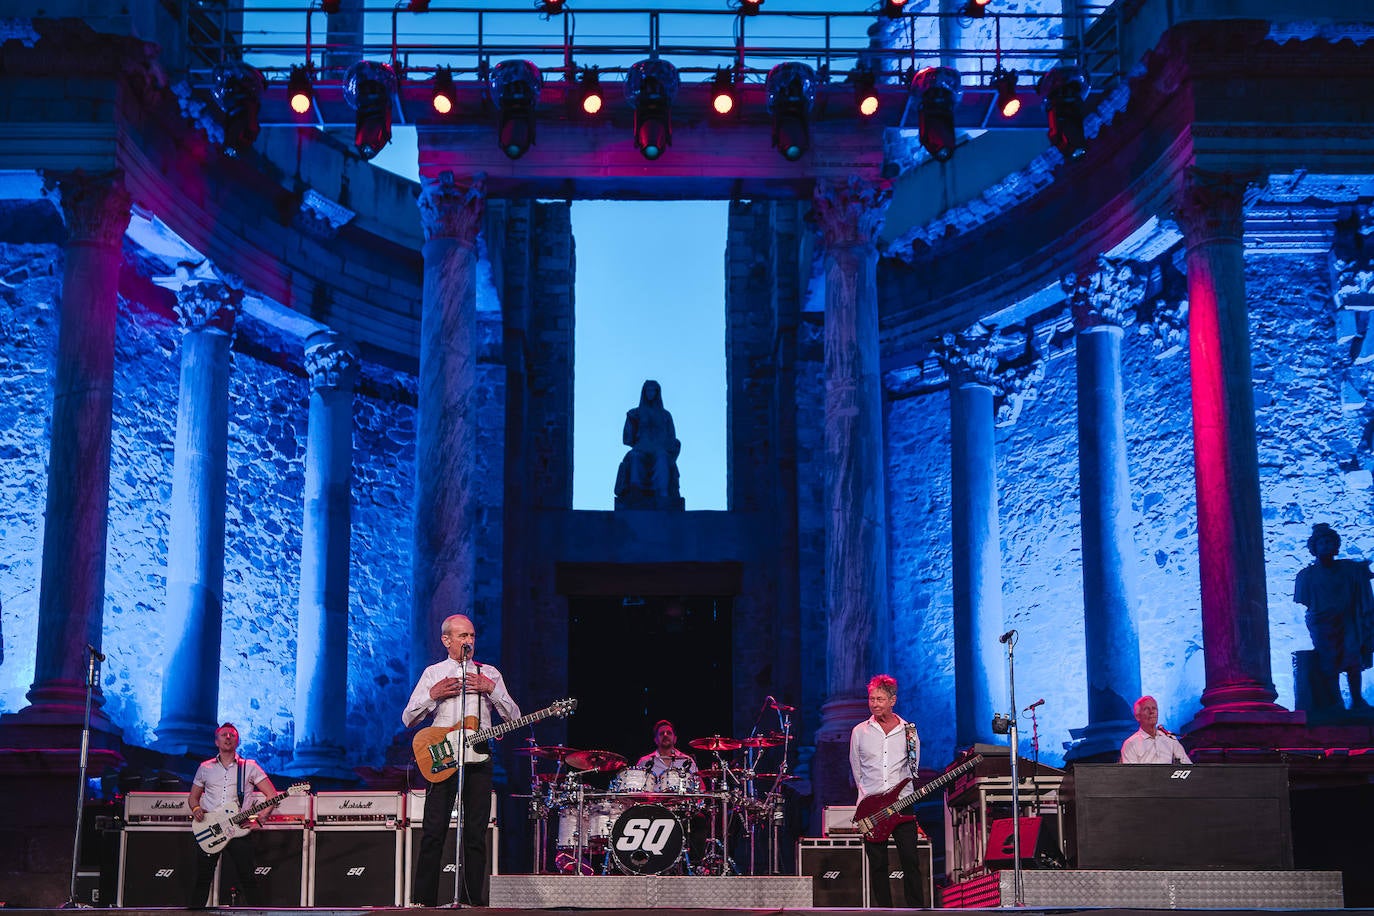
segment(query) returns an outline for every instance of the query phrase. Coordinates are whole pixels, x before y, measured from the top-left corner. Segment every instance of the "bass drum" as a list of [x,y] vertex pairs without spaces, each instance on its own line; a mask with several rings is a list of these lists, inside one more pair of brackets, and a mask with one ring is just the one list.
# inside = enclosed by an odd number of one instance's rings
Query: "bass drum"
[[641,875],[662,874],[673,868],[682,859],[686,844],[686,833],[682,823],[669,808],[660,805],[642,804],[627,808],[615,821],[611,830],[608,852],[617,869],[625,875]]

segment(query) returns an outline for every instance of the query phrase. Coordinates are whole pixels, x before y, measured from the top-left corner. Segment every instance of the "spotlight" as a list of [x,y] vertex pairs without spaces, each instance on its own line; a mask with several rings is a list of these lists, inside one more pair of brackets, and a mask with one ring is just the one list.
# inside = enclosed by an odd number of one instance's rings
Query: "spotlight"
[[540,0],[536,5],[540,12],[547,16],[551,16],[561,14],[565,12],[565,0]]
[[599,82],[599,72],[597,67],[583,67],[578,73],[576,94],[581,110],[588,115],[597,115],[602,109],[604,102],[604,98]]
[[288,82],[288,98],[291,109],[298,115],[303,115],[309,112],[313,102],[313,88],[309,68],[304,65],[292,66]]
[[881,14],[889,18],[897,18],[903,15],[905,8],[905,0],[882,0]]
[[1053,145],[1068,159],[1078,159],[1086,153],[1087,142],[1084,130],[1084,102],[1088,93],[1088,79],[1076,66],[1062,65],[1049,70],[1040,80],[1037,89],[1043,100],[1048,118],[1048,136]]
[[407,8],[408,12],[419,13],[429,12],[430,0],[408,0]]
[[1010,733],[1012,721],[1010,717],[1003,713],[995,713],[991,722],[991,729],[996,734],[1002,735]]
[[342,5],[342,0],[321,0],[321,9],[325,14],[330,15],[340,12]]
[[963,16],[970,18],[983,18],[986,14],[986,8],[991,0],[968,0],[963,9]]
[[999,66],[995,70],[990,85],[996,92],[996,108],[1003,118],[1010,118],[1014,116],[1020,111],[1021,103],[1017,93],[1017,84],[1018,76],[1015,70],[1008,71]]
[[744,16],[753,16],[758,14],[763,4],[764,0],[740,0],[738,7],[738,12]]
[[258,70],[240,61],[216,65],[212,94],[223,113],[224,146],[226,154],[234,156],[252,147],[260,131],[259,117],[262,94],[265,88],[265,81]]
[[773,66],[766,79],[766,89],[769,113],[773,116],[773,145],[789,161],[797,161],[809,148],[809,135],[808,116],[814,102],[817,80],[816,72],[808,65],[797,62],[788,62]]
[[526,60],[512,59],[498,63],[489,77],[489,85],[498,107],[498,145],[510,159],[519,159],[535,141],[535,108],[543,81],[540,72],[534,64]]
[[396,87],[395,74],[387,64],[362,59],[351,66],[345,76],[344,99],[355,111],[355,146],[362,157],[371,160],[391,141],[392,97]]
[[920,144],[937,161],[946,163],[952,156],[957,142],[954,119],[954,107],[960,88],[960,76],[957,70],[946,67],[928,67],[916,73],[912,82],[912,91],[919,95],[918,118]]
[[456,105],[456,89],[450,67],[440,67],[436,72],[431,99],[433,110],[440,115],[447,115],[453,112]]
[[879,99],[876,88],[876,76],[872,71],[864,69],[857,69],[850,75],[854,86],[857,111],[863,116],[870,117],[879,110]]
[[671,143],[671,106],[679,85],[679,78],[675,67],[668,62],[655,57],[637,62],[630,67],[626,81],[627,96],[634,109],[634,144],[646,159],[656,160]]
[[729,114],[734,110],[736,103],[736,95],[734,74],[732,68],[718,68],[712,82],[712,108],[719,115],[724,116]]

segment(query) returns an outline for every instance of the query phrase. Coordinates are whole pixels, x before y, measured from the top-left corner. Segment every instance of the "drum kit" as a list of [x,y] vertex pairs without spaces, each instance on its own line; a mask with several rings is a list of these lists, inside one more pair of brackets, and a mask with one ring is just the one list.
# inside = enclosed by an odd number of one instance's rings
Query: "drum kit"
[[[782,785],[795,778],[785,773],[790,727],[781,732],[738,738],[715,736],[690,740],[689,747],[715,755],[715,765],[697,772],[691,767],[670,768],[656,775],[649,767],[629,766],[623,756],[606,750],[579,750],[561,745],[537,746],[532,743],[518,752],[531,756],[530,817],[536,821],[536,862],[543,864],[548,835],[553,832],[553,870],[559,873],[648,875],[663,874],[716,875],[739,874],[728,849],[734,835],[748,837],[748,873],[754,873],[754,832],[762,826],[775,841],[775,825],[781,819]],[[760,772],[757,767],[761,754],[779,746],[783,755],[774,772]],[[537,773],[537,762],[543,760],[555,762],[554,772]],[[608,776],[607,788],[601,791],[590,782],[595,776]]]

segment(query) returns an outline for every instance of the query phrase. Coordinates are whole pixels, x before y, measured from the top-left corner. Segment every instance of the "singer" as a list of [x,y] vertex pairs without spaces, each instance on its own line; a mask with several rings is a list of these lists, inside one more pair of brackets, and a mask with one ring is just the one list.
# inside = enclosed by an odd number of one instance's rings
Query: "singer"
[[1180,742],[1158,724],[1159,715],[1157,701],[1149,695],[1138,698],[1134,705],[1134,715],[1141,728],[1123,743],[1120,760],[1124,764],[1168,764],[1173,763],[1192,764],[1191,760]]
[[[493,710],[505,721],[521,718],[520,709],[507,691],[501,673],[492,666],[474,661],[475,631],[472,621],[464,615],[451,615],[443,621],[440,636],[448,657],[424,670],[402,714],[403,725],[410,728],[432,713],[434,726],[452,728],[471,718],[479,729],[491,726]],[[463,905],[486,906],[483,887],[486,865],[486,835],[490,812],[493,765],[490,757],[482,763],[465,766],[463,793]],[[456,777],[429,786],[424,811],[422,834],[412,897],[415,905],[437,907],[444,842],[457,795],[458,781]],[[484,744],[474,746],[474,750],[488,754],[489,748]],[[460,697],[466,689],[466,707],[460,711]]]

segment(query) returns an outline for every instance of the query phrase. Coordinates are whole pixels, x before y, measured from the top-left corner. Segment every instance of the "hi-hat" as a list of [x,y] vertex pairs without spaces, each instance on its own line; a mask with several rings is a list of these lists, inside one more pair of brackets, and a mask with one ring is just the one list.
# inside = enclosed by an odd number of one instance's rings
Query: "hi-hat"
[[784,742],[783,737],[769,734],[738,739],[741,746],[747,748],[763,748],[781,746]]
[[570,747],[559,745],[541,746],[521,747],[516,749],[516,753],[561,761],[565,759],[570,755],[578,752]]
[[622,768],[627,764],[624,757],[616,753],[602,750],[588,750],[586,751],[575,751],[567,755],[566,762],[570,767],[580,770],[593,770],[601,772],[613,772]]
[[694,749],[714,752],[719,751],[731,751],[739,749],[742,745],[738,739],[724,737],[717,735],[711,737],[694,739],[687,743]]

